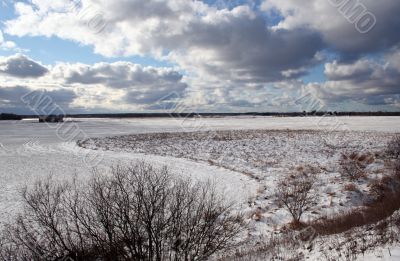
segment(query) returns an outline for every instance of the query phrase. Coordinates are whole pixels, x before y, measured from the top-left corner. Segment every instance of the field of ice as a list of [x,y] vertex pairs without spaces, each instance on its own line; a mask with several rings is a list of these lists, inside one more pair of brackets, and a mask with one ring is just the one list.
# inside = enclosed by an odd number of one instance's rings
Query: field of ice
[[[32,184],[36,179],[50,175],[56,178],[65,179],[75,176],[81,179],[89,178],[94,167],[106,170],[111,166],[117,164],[127,164],[134,160],[144,160],[158,166],[167,166],[175,175],[186,175],[198,180],[211,180],[216,184],[217,188],[238,209],[243,210],[249,219],[250,227],[249,236],[266,234],[279,228],[290,220],[290,216],[274,202],[272,195],[275,184],[285,174],[292,171],[313,171],[320,177],[318,186],[313,191],[318,197],[318,203],[312,211],[306,215],[306,220],[332,211],[338,211],[356,207],[368,193],[367,180],[356,185],[359,192],[345,192],[346,182],[340,179],[336,163],[341,153],[347,150],[361,151],[373,154],[376,160],[366,167],[371,179],[378,177],[384,164],[379,158],[379,154],[392,136],[400,130],[400,117],[299,117],[293,118],[281,117],[222,117],[189,119],[179,118],[113,119],[69,119],[63,124],[41,124],[32,120],[0,122],[0,221],[10,220],[21,208],[20,191],[23,186]],[[76,145],[78,140],[86,140],[80,146]],[[389,256],[385,260],[396,260]],[[253,219],[256,212],[258,221]]]

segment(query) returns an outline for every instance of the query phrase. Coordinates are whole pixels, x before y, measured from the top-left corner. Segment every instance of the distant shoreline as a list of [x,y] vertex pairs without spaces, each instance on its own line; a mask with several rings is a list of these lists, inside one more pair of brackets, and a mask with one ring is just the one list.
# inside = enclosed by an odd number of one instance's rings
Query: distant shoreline
[[[332,117],[339,116],[337,117],[352,116],[400,116],[400,112],[293,112],[289,113],[267,112],[263,113],[253,112],[247,113],[128,113],[106,114],[67,114],[63,116],[66,118],[132,118],[189,118],[205,117],[210,118],[244,116],[254,116],[287,117],[320,117],[324,116],[328,117]],[[0,114],[0,120],[13,120],[32,119],[36,119],[40,117],[37,115],[25,115],[7,114],[3,113],[5,114]]]
[[[211,117],[245,116],[265,116],[286,117],[325,116],[400,116],[400,112],[292,112],[288,113],[268,112],[249,112],[247,113],[128,113],[106,114],[68,114],[63,117],[68,118],[171,118],[169,117],[181,118]],[[34,115],[18,115],[25,119],[28,118],[37,118],[40,116]]]

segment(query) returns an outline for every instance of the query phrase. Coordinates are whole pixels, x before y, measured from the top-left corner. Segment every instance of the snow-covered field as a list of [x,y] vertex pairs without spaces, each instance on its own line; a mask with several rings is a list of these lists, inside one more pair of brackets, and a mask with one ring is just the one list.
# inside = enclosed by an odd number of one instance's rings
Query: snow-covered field
[[[392,138],[392,134],[373,132],[353,132],[290,130],[290,131],[256,130],[240,131],[218,131],[187,133],[155,134],[140,134],[106,138],[92,139],[83,142],[80,146],[93,149],[99,148],[108,151],[153,155],[192,160],[200,162],[207,166],[217,166],[232,170],[254,180],[259,186],[253,190],[253,197],[249,199],[249,219],[255,211],[262,212],[261,219],[254,222],[253,233],[257,234],[261,232],[269,233],[290,222],[291,217],[282,207],[276,204],[275,189],[282,178],[290,174],[296,175],[301,172],[311,173],[317,180],[312,193],[317,202],[304,218],[310,220],[323,216],[327,216],[359,206],[369,199],[369,193],[368,183],[381,177],[386,170],[384,160],[381,156],[384,152],[387,142]],[[357,152],[361,154],[370,155],[369,162],[365,167],[366,177],[353,183],[349,180],[344,179],[339,172],[339,160],[342,154],[347,152]],[[352,183],[357,188],[353,191],[346,191],[346,185]]]
[[[386,163],[379,157],[387,142],[400,128],[400,117],[340,117],[320,118],[228,117],[223,118],[171,119],[84,119],[70,120],[60,125],[39,124],[33,121],[9,122],[0,122],[0,221],[11,219],[20,209],[19,191],[24,184],[28,185],[38,178],[49,175],[62,179],[74,176],[84,179],[90,175],[93,165],[101,169],[106,169],[114,164],[123,164],[135,160],[145,160],[158,166],[165,165],[177,175],[188,175],[195,179],[203,180],[208,179],[214,181],[220,191],[249,217],[250,236],[265,234],[280,228],[290,220],[290,215],[276,204],[273,196],[275,184],[286,174],[304,171],[314,173],[318,178],[313,190],[318,199],[312,210],[305,215],[305,220],[329,213],[356,207],[368,196],[368,182],[381,176]],[[349,182],[340,177],[337,162],[342,152],[356,151],[370,155],[374,158],[365,168],[367,174],[365,179],[355,183],[356,191],[348,191],[344,188]],[[76,141],[89,138],[99,138],[86,141],[81,147],[77,146]],[[258,211],[261,216],[260,221],[255,221],[252,215]],[[389,257],[383,260],[396,260]],[[156,133],[171,133],[161,135]],[[90,161],[88,157],[97,160]]]

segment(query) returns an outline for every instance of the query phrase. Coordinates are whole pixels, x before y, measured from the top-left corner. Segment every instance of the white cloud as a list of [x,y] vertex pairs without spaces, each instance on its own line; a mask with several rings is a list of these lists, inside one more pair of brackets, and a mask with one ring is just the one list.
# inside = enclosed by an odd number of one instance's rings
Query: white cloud
[[7,50],[18,50],[18,49],[15,43],[11,41],[6,41],[4,38],[2,31],[0,29],[0,49]]
[[[176,0],[160,1],[156,0],[146,1],[141,0],[112,2],[103,0],[82,0],[83,9],[71,11],[71,6],[68,2],[60,1],[53,4],[43,0],[34,0],[33,4],[19,3],[15,5],[18,15],[16,19],[6,22],[8,33],[19,36],[33,35],[57,36],[61,38],[73,40],[86,45],[93,45],[95,52],[108,56],[151,55],[161,59],[169,59],[188,72],[233,81],[239,78],[249,82],[271,82],[287,78],[282,72],[290,70],[300,72],[299,67],[306,69],[315,64],[314,57],[322,46],[322,42],[318,34],[302,29],[273,31],[267,27],[265,20],[248,6],[244,5],[229,9],[218,10],[199,1]],[[102,32],[98,33],[91,20],[102,17],[106,25]],[[277,49],[280,45],[286,48]]]
[[360,103],[375,106],[387,106],[397,107],[400,102],[399,88],[400,78],[400,65],[399,61],[400,55],[400,50],[392,50],[386,54],[382,61],[378,61],[370,59],[362,59],[349,63],[340,63],[336,61],[325,64],[325,74],[328,79],[325,83],[317,84],[308,84],[307,89],[330,105],[346,101],[356,101]]
[[[145,110],[149,107],[153,106],[158,101],[171,93],[179,94],[180,97],[185,97],[185,92],[188,86],[183,80],[183,76],[178,72],[171,68],[146,67],[128,62],[102,63],[98,63],[93,65],[81,64],[58,63],[54,66],[45,66],[23,55],[15,55],[8,57],[0,57],[0,88],[9,88],[4,93],[12,94],[14,89],[9,89],[18,86],[31,89],[45,89],[51,91],[62,89],[68,89],[68,95],[72,92],[80,95],[71,100],[71,107],[88,108],[99,108],[105,110]],[[165,97],[164,102],[169,100]],[[14,98],[18,100],[19,96]]]
[[21,54],[17,54],[12,56],[6,57],[0,57],[0,74],[5,74],[13,77],[22,78],[37,78],[41,77],[47,73],[48,69],[39,63],[32,60],[25,56]]

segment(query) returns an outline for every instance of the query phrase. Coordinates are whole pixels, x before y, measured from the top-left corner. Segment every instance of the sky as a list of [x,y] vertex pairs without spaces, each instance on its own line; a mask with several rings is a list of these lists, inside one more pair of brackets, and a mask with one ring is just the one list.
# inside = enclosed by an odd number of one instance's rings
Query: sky
[[32,92],[41,92],[65,113],[174,112],[280,112],[320,110],[353,111],[400,111],[400,1],[396,0],[212,0],[44,0],[0,0],[0,112],[28,114],[37,112],[37,108],[23,99]]

